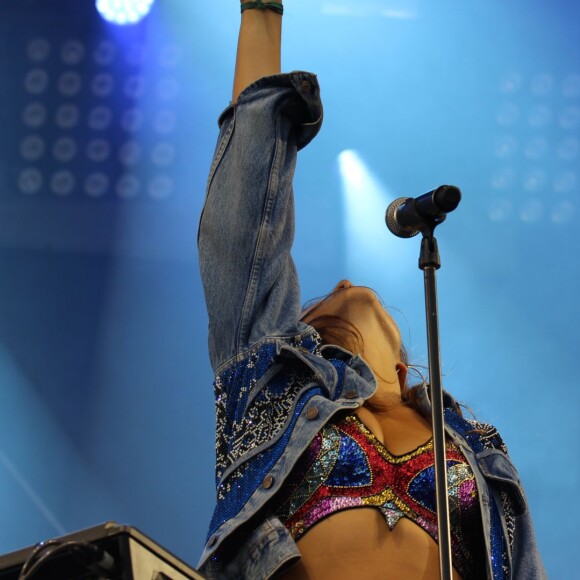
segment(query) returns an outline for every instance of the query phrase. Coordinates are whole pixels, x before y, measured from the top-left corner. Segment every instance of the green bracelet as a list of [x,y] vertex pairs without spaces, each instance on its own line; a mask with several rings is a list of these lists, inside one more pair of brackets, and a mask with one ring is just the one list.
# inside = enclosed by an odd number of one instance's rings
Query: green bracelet
[[242,14],[245,10],[252,9],[267,9],[272,10],[279,14],[283,15],[283,7],[282,3],[276,2],[265,2],[262,0],[255,1],[247,2],[241,4],[241,10]]

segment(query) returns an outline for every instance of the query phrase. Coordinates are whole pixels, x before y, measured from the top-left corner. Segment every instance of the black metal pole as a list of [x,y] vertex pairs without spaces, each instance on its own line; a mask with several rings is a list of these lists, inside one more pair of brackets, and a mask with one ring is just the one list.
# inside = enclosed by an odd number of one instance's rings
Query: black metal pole
[[440,266],[440,261],[437,242],[431,231],[423,231],[423,237],[419,262],[419,267],[424,273],[426,318],[427,328],[430,387],[430,395],[432,410],[432,423],[434,447],[436,490],[436,499],[438,522],[438,542],[440,562],[440,576],[442,580],[451,580],[452,566],[448,492],[445,441],[444,415],[440,357],[438,315],[436,276],[436,271]]
[[419,268],[424,272],[426,319],[427,325],[432,428],[433,432],[437,514],[438,520],[438,541],[440,565],[440,576],[442,580],[451,580],[452,576],[451,542],[447,478],[443,397],[440,359],[436,272],[441,266],[437,242],[433,234],[436,227],[445,221],[447,214],[456,209],[461,199],[461,191],[455,186],[444,185],[416,198],[400,198],[392,202],[387,209],[385,219],[388,228],[395,235],[402,238],[410,238],[421,232],[423,236],[419,261]]

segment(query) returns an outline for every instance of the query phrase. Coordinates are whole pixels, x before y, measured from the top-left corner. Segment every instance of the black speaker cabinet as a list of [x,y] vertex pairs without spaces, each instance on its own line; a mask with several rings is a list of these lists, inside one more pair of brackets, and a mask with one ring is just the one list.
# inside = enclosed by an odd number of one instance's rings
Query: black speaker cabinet
[[135,528],[118,524],[112,521],[104,524],[47,541],[0,557],[0,580],[176,580],[203,580],[204,577]]

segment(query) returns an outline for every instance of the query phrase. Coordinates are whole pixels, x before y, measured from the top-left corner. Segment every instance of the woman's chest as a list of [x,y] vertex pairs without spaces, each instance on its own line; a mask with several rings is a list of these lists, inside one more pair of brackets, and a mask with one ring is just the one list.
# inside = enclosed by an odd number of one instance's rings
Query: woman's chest
[[356,415],[371,433],[394,455],[403,455],[426,443],[432,436],[432,429],[430,424],[414,410],[407,407],[402,407],[386,412],[374,412],[371,408],[362,407],[356,410]]

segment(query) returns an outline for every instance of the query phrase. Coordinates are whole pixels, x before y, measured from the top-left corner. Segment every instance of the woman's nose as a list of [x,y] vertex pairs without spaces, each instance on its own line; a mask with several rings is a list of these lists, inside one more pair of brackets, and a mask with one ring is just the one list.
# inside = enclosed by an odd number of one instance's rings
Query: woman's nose
[[334,289],[334,291],[337,291],[343,289],[352,287],[352,283],[347,279],[343,279],[338,283]]

